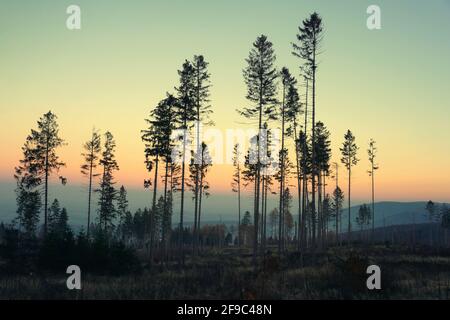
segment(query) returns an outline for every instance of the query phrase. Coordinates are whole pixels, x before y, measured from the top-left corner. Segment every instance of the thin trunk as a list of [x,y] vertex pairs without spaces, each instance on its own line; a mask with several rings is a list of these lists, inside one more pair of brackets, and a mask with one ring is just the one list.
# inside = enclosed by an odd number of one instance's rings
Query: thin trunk
[[315,213],[316,215],[315,206],[316,197],[315,194],[315,180],[316,170],[315,147],[315,100],[316,96],[315,92],[316,82],[316,70],[315,57],[316,53],[315,42],[314,43],[313,51],[312,70],[312,101],[312,230],[312,246],[315,247],[315,238],[316,228]]
[[157,183],[158,171],[159,159],[159,155],[157,155],[155,161],[155,166],[154,185],[153,192],[152,207],[152,211],[150,215],[150,220],[151,218],[150,225],[150,263],[152,263],[153,257],[153,250],[155,239],[156,225],[156,205]]
[[168,232],[167,228],[171,226],[168,224],[166,219],[168,219],[167,214],[167,199],[168,179],[168,172],[169,162],[168,158],[166,158],[165,163],[165,169],[164,190],[164,205],[163,220],[165,224],[162,229],[163,234],[162,235],[162,240],[164,247],[165,254],[166,254],[167,248],[167,232]]
[[198,219],[197,224],[198,222],[197,231],[197,246],[199,243],[199,235],[200,231],[201,213],[202,198],[203,190],[203,172],[201,172],[200,175],[199,194],[199,198],[198,213]]
[[[336,222],[335,220],[336,226],[335,225],[336,236],[336,242],[338,245],[339,241],[339,222],[340,208],[339,203],[335,203],[336,213],[335,211],[336,217]],[[335,163],[336,175],[336,186],[335,190],[337,190],[338,186],[338,165],[339,164]]]
[[285,100],[285,86],[283,86],[283,97],[281,115],[282,113],[282,121],[281,126],[282,130],[281,135],[281,159],[280,178],[279,211],[280,216],[279,225],[279,242],[278,249],[280,255],[284,249],[284,235],[282,231],[282,223],[284,223],[284,201],[283,197],[284,191],[284,132],[284,121],[285,114],[284,116]]
[[242,246],[241,245],[241,208],[240,189],[240,171],[239,158],[237,163],[238,177],[238,217],[238,247]]
[[297,239],[297,250],[300,251],[301,245],[300,235],[301,233],[301,179],[300,158],[300,153],[298,144],[297,129],[297,125],[295,119],[294,120],[294,137],[296,156],[296,160],[297,180],[298,202],[298,221],[296,229],[297,236],[296,241]]
[[181,256],[182,262],[184,265],[184,228],[183,230],[184,207],[185,175],[185,156],[186,150],[187,128],[187,121],[186,117],[187,117],[186,111],[187,106],[185,106],[184,117],[184,122],[183,129],[184,127],[183,140],[183,153],[182,157],[181,190],[181,199],[180,210],[179,241],[179,248],[181,251]]
[[351,164],[349,165],[348,174],[348,237],[347,242],[350,243],[351,224],[351,210],[350,206],[351,200]]
[[49,163],[48,159],[49,151],[48,140],[48,136],[46,142],[46,147],[45,166],[45,182],[44,189],[45,187],[44,204],[45,221],[44,226],[44,233],[45,237],[47,235],[48,225],[48,188],[49,168]]
[[264,249],[266,248],[266,244],[267,238],[266,234],[267,222],[267,203],[268,185],[266,181],[266,183],[264,193],[264,208],[263,215],[264,223],[263,227],[264,239]]
[[372,242],[374,239],[375,219],[375,215],[374,198],[374,164],[372,159],[372,161],[371,179],[372,185]]
[[318,234],[317,235],[318,245],[322,247],[323,237],[323,220],[322,191],[322,184],[321,179],[322,181],[321,171],[322,170],[318,169],[318,177],[317,175],[318,181],[317,187],[318,191],[318,204],[317,208],[318,212],[318,221],[317,230]]
[[261,211],[262,215],[260,229],[260,235],[261,249],[261,253],[264,254],[263,228],[264,218],[265,203],[265,199],[266,193],[265,195],[266,181],[266,177],[267,176],[263,175],[262,179],[262,183],[261,190],[262,188],[261,205]]
[[[303,161],[303,179],[302,194],[303,192],[302,201],[302,248],[306,248],[307,234],[306,230],[307,216],[306,210],[307,206],[307,176],[306,172],[307,166],[307,157]],[[303,144],[303,157],[306,157],[307,153],[307,132],[308,104],[309,82],[308,78],[306,78],[305,111],[304,124],[304,128],[305,140]]]
[[259,214],[259,208],[260,190],[261,168],[261,161],[260,154],[261,150],[260,146],[261,142],[262,126],[262,111],[263,106],[262,97],[262,80],[260,77],[259,90],[259,116],[258,127],[257,152],[257,169],[255,185],[255,201],[254,206],[255,204],[254,211],[254,228],[253,251],[253,264],[255,271],[257,266],[256,261],[257,263],[258,243],[258,236]]
[[89,240],[90,232],[90,223],[91,205],[91,201],[92,183],[93,165],[93,151],[91,148],[91,157],[89,175],[89,179],[88,198],[88,213],[87,232],[87,237]]

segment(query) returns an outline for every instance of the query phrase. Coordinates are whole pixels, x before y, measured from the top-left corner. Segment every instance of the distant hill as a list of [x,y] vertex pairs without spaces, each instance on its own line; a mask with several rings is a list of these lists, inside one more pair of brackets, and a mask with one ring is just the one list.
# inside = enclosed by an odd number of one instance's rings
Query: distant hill
[[[378,227],[393,225],[400,225],[416,223],[416,224],[428,222],[427,213],[425,209],[427,201],[407,202],[384,201],[375,203],[375,226]],[[356,228],[356,218],[360,205],[351,207],[352,224],[354,229]],[[344,209],[342,218],[343,220],[343,225],[345,225],[344,220],[347,224],[348,218],[348,209]],[[440,202],[435,204],[440,205]]]
[[[408,202],[383,201],[375,203],[375,227],[394,225],[405,225],[413,223],[415,218],[415,224],[428,222],[425,209],[426,201]],[[222,222],[228,225],[237,224],[237,209],[236,194],[230,194],[218,193],[213,190],[211,196],[203,200],[202,224],[214,224]],[[85,223],[86,217],[86,205],[87,195],[85,186],[77,185],[68,185],[64,187],[58,186],[50,189],[49,199],[58,198],[62,206],[67,207],[69,214],[69,222],[73,225],[80,225]],[[0,182],[0,221],[9,222],[16,216],[15,190],[15,183]],[[139,208],[149,207],[151,203],[151,191],[130,188],[128,191],[130,210],[133,211]],[[193,207],[191,198],[187,197],[185,201],[185,221],[188,226],[193,220]],[[253,198],[245,196],[241,202],[241,216],[248,209],[252,214]],[[359,204],[351,207],[352,225],[354,230],[358,230],[355,219],[359,209]],[[179,219],[178,198],[179,194],[176,194],[173,221],[174,225]],[[279,205],[277,196],[271,196],[268,205],[269,210]],[[342,231],[346,231],[347,221],[347,209],[344,208],[342,214]],[[93,202],[94,206],[96,202],[95,196]],[[94,217],[97,214],[94,209]],[[298,218],[295,213],[294,218]]]

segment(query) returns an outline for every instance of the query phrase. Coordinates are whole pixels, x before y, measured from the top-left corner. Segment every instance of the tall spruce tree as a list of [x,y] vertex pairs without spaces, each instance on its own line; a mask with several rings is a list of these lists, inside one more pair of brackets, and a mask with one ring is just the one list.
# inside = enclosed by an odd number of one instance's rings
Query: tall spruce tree
[[[297,80],[292,76],[288,76],[288,84],[286,98],[285,117],[288,124],[286,135],[293,139],[295,147],[295,153],[296,165],[295,163],[297,185],[298,207],[298,221],[297,228],[298,226],[297,234],[301,235],[301,222],[302,218],[301,203],[302,189],[301,191],[302,181],[301,150],[299,140],[299,136],[301,129],[301,124],[298,120],[298,116],[302,114],[300,99],[297,88]],[[298,250],[300,250],[300,236],[297,236],[297,242]]]
[[241,149],[239,144],[235,144],[233,150],[233,158],[232,158],[234,170],[232,178],[232,184],[231,182],[232,192],[237,193],[238,201],[238,238],[237,236],[238,244],[239,248],[241,244],[240,234],[241,216],[241,178],[242,170],[241,166],[242,156]]
[[93,186],[93,179],[101,174],[95,172],[98,162],[100,156],[101,148],[101,135],[95,130],[93,129],[91,137],[83,146],[83,150],[82,155],[84,162],[81,166],[81,172],[84,176],[88,178],[88,197],[87,232],[88,239],[90,235],[91,213],[91,201]]
[[[23,159],[26,161],[33,161],[32,168],[33,174],[36,178],[35,182],[42,184],[43,182],[44,204],[44,234],[47,235],[48,223],[48,198],[49,180],[52,173],[58,172],[61,167],[65,166],[65,163],[60,160],[56,151],[60,147],[64,145],[64,140],[59,135],[59,127],[57,121],[57,117],[53,112],[49,111],[40,118],[37,123],[38,126],[36,130],[32,129],[30,134],[27,138],[27,144],[26,157],[29,160]],[[64,185],[66,183],[66,179],[62,177],[59,178]]]
[[[212,124],[209,118],[210,113],[212,112],[211,107],[209,104],[210,75],[207,68],[208,64],[202,55],[195,55],[193,59],[192,64],[194,71],[194,92],[193,96],[195,108],[195,128],[196,132],[195,145],[195,154],[198,158],[194,161],[196,166],[201,166],[202,160],[200,157],[202,153],[201,126]],[[202,188],[199,184],[201,179],[200,175],[200,170],[197,168],[194,182],[195,186],[193,191],[194,195],[194,230],[193,228],[194,239],[193,243],[194,247],[194,252],[196,252],[199,228],[199,215],[200,189]]]
[[347,170],[348,174],[348,197],[347,195],[348,201],[348,237],[347,241],[350,241],[351,225],[351,171],[352,167],[356,165],[359,160],[356,156],[357,156],[357,152],[359,148],[355,142],[355,138],[350,130],[348,130],[344,137],[344,141],[342,146],[340,149],[342,156],[341,161],[345,166]]
[[317,61],[317,57],[320,52],[320,47],[323,37],[323,26],[321,17],[315,12],[311,14],[309,18],[304,20],[301,26],[298,27],[298,32],[296,36],[298,43],[293,43],[293,55],[298,57],[304,61],[302,68],[303,73],[307,78],[312,80],[312,153],[312,169],[311,184],[312,194],[311,209],[313,217],[312,234],[312,244],[315,245],[315,236],[316,194],[316,176],[317,172],[316,168],[315,145],[316,141],[315,134],[316,94],[316,74],[318,65]]
[[100,228],[107,235],[113,229],[116,216],[116,209],[115,202],[117,198],[117,191],[115,187],[114,174],[115,171],[119,170],[119,167],[115,158],[115,152],[116,144],[113,136],[111,132],[107,131],[105,134],[105,139],[104,146],[100,163],[103,169],[103,171],[99,188],[96,190],[99,194],[98,207],[98,217]]
[[368,171],[368,173],[371,178],[371,182],[372,208],[372,239],[374,238],[375,220],[375,208],[374,204],[375,194],[375,171],[379,169],[379,167],[375,159],[376,159],[377,151],[376,142],[372,139],[370,139],[369,144],[369,146],[367,150],[369,162],[370,162],[370,168]]
[[277,72],[274,66],[275,56],[272,44],[265,35],[261,35],[255,41],[247,59],[246,60],[247,66],[243,71],[244,80],[247,87],[247,93],[246,97],[252,105],[251,107],[246,107],[241,110],[240,114],[249,119],[257,120],[258,126],[256,164],[254,215],[254,228],[253,251],[253,264],[256,269],[256,260],[258,249],[258,234],[259,218],[260,212],[259,208],[261,188],[260,189],[261,175],[261,154],[265,146],[262,146],[263,133],[263,124],[265,120],[275,119],[276,91],[277,91],[276,80],[278,76]]
[[179,86],[175,88],[178,94],[179,106],[178,104],[177,114],[180,124],[179,129],[183,130],[183,134],[179,138],[182,142],[181,165],[181,191],[180,208],[179,237],[179,246],[181,250],[181,256],[184,263],[184,253],[183,249],[184,243],[183,235],[184,225],[184,205],[185,183],[186,148],[188,141],[188,132],[192,123],[196,118],[194,98],[195,90],[195,71],[192,63],[186,60],[183,64],[181,70],[178,71],[179,77]]
[[156,207],[158,183],[159,163],[161,159],[165,159],[166,167],[166,174],[168,169],[168,161],[170,161],[171,147],[171,136],[176,117],[174,108],[178,105],[177,100],[173,95],[167,94],[166,98],[160,101],[156,107],[150,113],[150,117],[144,120],[148,123],[148,128],[141,131],[141,138],[145,143],[145,151],[146,167],[150,173],[154,167],[154,172],[153,183],[149,180],[144,181],[144,186],[149,187],[153,184],[153,194],[149,225],[150,229],[150,245],[149,249],[150,259],[152,260],[153,249],[156,239],[156,220],[157,212]]
[[[295,78],[290,73],[286,67],[283,67],[280,73],[280,75],[282,86],[282,94],[281,107],[279,111],[279,118],[281,121],[281,139],[280,162],[280,176],[279,201],[280,223],[284,214],[284,198],[283,193],[285,189],[285,159],[287,156],[287,149],[285,146],[285,135],[291,134],[290,129],[288,133],[286,129],[291,128],[288,124],[292,121],[294,121],[294,130],[297,130],[295,120],[299,111],[298,94],[295,88],[296,82]],[[284,250],[282,241],[279,241],[278,249],[280,254]],[[281,234],[278,238],[282,239]],[[280,227],[280,233],[282,230]]]

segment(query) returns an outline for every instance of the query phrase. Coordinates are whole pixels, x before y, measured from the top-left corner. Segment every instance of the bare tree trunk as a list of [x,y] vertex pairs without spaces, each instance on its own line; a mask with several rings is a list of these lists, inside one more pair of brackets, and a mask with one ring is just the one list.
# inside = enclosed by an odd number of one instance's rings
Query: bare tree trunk
[[89,240],[90,232],[90,224],[91,206],[91,201],[92,187],[92,183],[93,165],[93,160],[92,153],[93,155],[93,151],[91,148],[91,157],[89,173],[89,179],[88,198],[88,214],[87,233],[87,237]]
[[150,215],[151,219],[150,230],[150,252],[149,250],[150,256],[150,265],[153,261],[153,250],[155,240],[156,224],[155,226],[156,218],[156,200],[158,175],[159,155],[156,155],[155,164],[154,186],[153,191],[152,207],[152,211]]
[[371,169],[371,174],[372,182],[371,180],[372,186],[372,238],[374,238],[375,220],[375,214],[374,197],[374,164],[372,160]]
[[237,159],[238,163],[238,202],[238,247],[242,246],[241,245],[241,207],[240,188],[240,172],[239,159]]
[[198,222],[197,229],[197,237],[196,241],[198,245],[199,243],[199,235],[200,231],[201,213],[202,198],[203,188],[203,174],[201,171],[200,175],[199,194],[199,198],[198,213],[198,217],[197,224]]
[[322,181],[321,171],[322,170],[318,169],[318,177],[317,175],[318,181],[317,179],[318,185],[317,184],[318,194],[318,207],[317,205],[318,213],[318,222],[317,229],[318,233],[317,236],[318,244],[321,248],[323,244],[323,222],[324,224],[323,217],[322,194],[322,184],[321,179]]
[[311,185],[312,191],[312,230],[312,246],[314,249],[316,238],[315,240],[316,234],[316,209],[315,205],[316,197],[315,192],[316,183],[315,179],[316,171],[315,146],[315,100],[316,96],[315,92],[316,82],[316,66],[315,61],[316,49],[314,45],[313,51],[312,72],[312,104],[312,187]]
[[347,242],[350,243],[351,231],[351,206],[350,208],[351,200],[351,166],[350,164],[348,171],[348,237]]
[[[184,265],[184,229],[183,225],[184,207],[184,202],[185,180],[185,156],[186,150],[187,128],[187,123],[185,119],[184,123],[183,146],[182,166],[181,179],[181,198],[180,211],[179,240],[179,246],[181,257],[182,262]],[[185,118],[186,120],[186,116],[185,114]]]
[[[307,238],[306,225],[307,221],[306,212],[307,190],[307,175],[306,173],[307,159],[303,159],[303,174],[302,197],[302,220],[301,225],[302,233],[301,237],[302,237],[301,243],[302,241],[301,247],[306,248],[307,243]],[[307,77],[306,82],[305,105],[305,109],[304,126],[305,141],[303,145],[303,156],[306,156],[306,148],[307,130],[308,106],[308,102],[309,82]]]
[[279,242],[278,249],[280,256],[284,248],[283,249],[284,242],[284,235],[281,227],[284,222],[284,201],[283,197],[284,191],[284,132],[284,119],[285,97],[285,84],[283,87],[283,91],[282,112],[281,110],[282,117],[282,121],[281,126],[282,130],[281,135],[281,156],[280,181],[279,204],[279,212],[280,216],[279,225],[280,230],[279,231]]
[[262,179],[262,183],[261,190],[262,188],[261,207],[262,218],[261,220],[260,229],[261,254],[264,254],[265,249],[264,236],[264,218],[265,204],[266,204],[265,200],[266,194],[265,189],[266,191],[266,185],[267,181],[266,180],[266,176],[263,175]]
[[163,220],[165,224],[162,229],[162,241],[164,248],[163,247],[164,253],[164,257],[167,258],[167,231],[168,233],[167,227],[171,228],[170,223],[168,226],[166,219],[168,219],[167,214],[167,199],[168,179],[168,172],[169,162],[167,157],[165,160],[165,168],[164,189],[164,205]]
[[301,175],[302,173],[300,167],[300,158],[298,141],[297,132],[297,125],[295,119],[294,120],[294,140],[295,144],[296,160],[297,180],[298,202],[298,222],[296,228],[297,238],[296,236],[297,244],[297,250],[300,251],[301,247],[301,241],[300,237],[301,233],[301,222],[302,218],[301,213]]
[[263,215],[264,223],[263,227],[264,233],[263,231],[264,237],[263,236],[264,241],[264,251],[265,251],[267,239],[266,233],[267,221],[267,203],[268,185],[266,180],[266,182],[264,192],[264,213],[263,211],[264,217]]
[[45,217],[44,226],[44,235],[47,236],[48,226],[48,188],[49,168],[49,163],[48,159],[49,153],[48,138],[47,136],[46,146],[45,167],[45,175],[44,196],[44,219]]

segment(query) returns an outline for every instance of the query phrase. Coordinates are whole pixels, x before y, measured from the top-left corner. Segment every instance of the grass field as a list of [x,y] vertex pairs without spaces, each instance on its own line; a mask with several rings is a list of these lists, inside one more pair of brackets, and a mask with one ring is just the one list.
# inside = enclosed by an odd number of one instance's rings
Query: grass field
[[[88,270],[82,270],[82,290],[68,290],[66,286],[66,274],[56,275],[33,274],[9,277],[4,275],[0,280],[0,299],[7,299],[448,299],[450,294],[450,256],[449,252],[431,253],[424,249],[412,251],[405,247],[387,247],[380,245],[348,248],[344,247],[329,248],[327,251],[304,254],[293,252],[280,259],[274,254],[268,254],[262,261],[262,268],[257,271],[255,276],[250,253],[243,249],[237,254],[237,249],[225,249],[205,252],[193,262],[188,255],[183,268],[177,263],[149,267],[143,261],[143,271],[137,274],[116,277],[108,276],[90,275]],[[376,263],[381,269],[381,290],[368,290],[366,286],[366,267]]]

